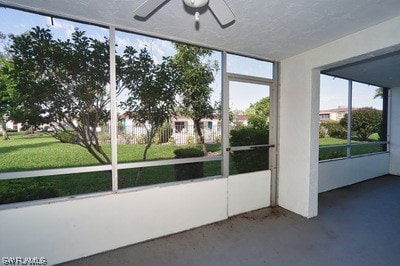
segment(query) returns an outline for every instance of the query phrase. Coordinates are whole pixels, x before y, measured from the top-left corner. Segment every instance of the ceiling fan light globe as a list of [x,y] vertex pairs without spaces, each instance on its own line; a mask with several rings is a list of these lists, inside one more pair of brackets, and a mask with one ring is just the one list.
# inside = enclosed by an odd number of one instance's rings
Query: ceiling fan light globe
[[195,21],[197,21],[197,23],[200,19],[200,14],[201,13],[197,12],[195,14]]
[[204,6],[207,5],[207,4],[209,0],[183,0],[186,5],[193,8],[199,8]]

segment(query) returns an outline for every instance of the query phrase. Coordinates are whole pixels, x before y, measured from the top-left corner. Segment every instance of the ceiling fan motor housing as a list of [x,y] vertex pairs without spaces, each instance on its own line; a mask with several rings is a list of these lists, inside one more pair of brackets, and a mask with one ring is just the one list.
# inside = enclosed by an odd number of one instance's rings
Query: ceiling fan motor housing
[[183,0],[186,5],[193,8],[199,8],[204,6],[207,5],[207,4],[209,0]]

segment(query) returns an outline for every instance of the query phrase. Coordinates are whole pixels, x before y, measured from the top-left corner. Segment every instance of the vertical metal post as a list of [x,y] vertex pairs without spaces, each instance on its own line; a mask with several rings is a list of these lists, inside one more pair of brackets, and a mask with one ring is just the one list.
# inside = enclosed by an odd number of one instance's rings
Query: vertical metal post
[[278,144],[278,112],[279,78],[279,63],[275,62],[273,66],[273,77],[274,83],[270,86],[270,112],[269,135],[269,144],[274,144],[274,146],[269,148],[269,168],[271,171],[270,198],[270,206],[277,206],[277,200],[278,178],[277,156]]
[[392,92],[390,88],[384,88],[384,92],[387,91],[384,94],[384,101],[386,101],[386,110],[383,111],[386,112],[386,118],[384,118],[386,121],[386,133],[385,137],[386,137],[385,141],[387,142],[386,147],[386,151],[389,152],[390,150],[391,131],[391,117],[392,113],[391,112],[392,102],[392,98],[391,96]]
[[229,82],[227,74],[227,56],[226,52],[222,52],[222,67],[221,65],[222,73],[222,157],[223,155],[222,164],[222,177],[228,177],[229,173]]
[[[383,92],[382,99],[383,101],[382,106],[383,118],[382,116],[383,121],[382,126],[380,138],[381,141],[388,141],[389,139],[388,119],[389,115],[388,109],[389,105],[389,89],[387,88],[382,87]],[[388,144],[384,145],[384,151],[388,151]]]
[[348,82],[348,114],[347,137],[347,158],[350,158],[351,156],[351,135],[352,113],[352,82],[350,79]]
[[112,190],[115,194],[118,190],[118,179],[117,156],[117,114],[116,79],[116,69],[115,46],[115,28],[110,26],[109,30],[110,46],[110,91],[111,125],[111,150],[112,172]]

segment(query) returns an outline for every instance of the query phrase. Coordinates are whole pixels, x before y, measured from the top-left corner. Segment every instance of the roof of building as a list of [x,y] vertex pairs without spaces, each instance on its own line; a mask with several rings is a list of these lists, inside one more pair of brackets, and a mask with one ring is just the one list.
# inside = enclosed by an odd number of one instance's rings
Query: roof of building
[[[335,113],[346,113],[348,112],[348,108],[346,107],[339,107],[334,109],[320,110],[319,114],[320,112],[320,114]],[[360,108],[353,107],[352,109],[353,111],[358,109]]]

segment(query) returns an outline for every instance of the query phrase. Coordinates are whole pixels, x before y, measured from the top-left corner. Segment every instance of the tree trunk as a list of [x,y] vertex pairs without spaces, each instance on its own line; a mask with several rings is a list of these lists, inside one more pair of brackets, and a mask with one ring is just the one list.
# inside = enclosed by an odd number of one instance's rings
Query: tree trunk
[[202,147],[202,151],[204,155],[205,156],[209,155],[208,154],[205,143],[205,141],[203,133],[201,130],[200,125],[200,120],[196,120],[198,119],[194,120],[194,125],[196,129],[198,136],[199,136]]
[[[155,129],[151,129],[149,133],[148,131],[147,138],[147,142],[143,155],[143,160],[144,162],[147,158],[147,153],[152,143],[152,141],[155,135]],[[143,168],[139,168],[135,179],[135,186],[138,186],[139,180],[140,177],[142,172]]]
[[[97,134],[96,136],[95,132],[90,131],[90,126],[84,126],[86,125],[75,127],[72,122],[67,124],[72,125],[72,127],[79,135],[80,140],[79,140],[78,144],[82,147],[84,147],[99,163],[104,164],[110,164],[111,160],[101,147],[98,141]],[[63,131],[67,131],[64,128]],[[94,142],[93,140],[94,137]]]
[[6,123],[5,121],[1,121],[1,126],[3,138],[3,140],[9,140],[8,132],[7,131],[6,127]]
[[87,150],[99,163],[103,164],[107,164],[111,163],[110,159],[108,157],[104,158],[107,160],[105,160],[99,156],[96,152],[96,151],[93,150],[92,146],[86,143],[85,142],[84,146]]

